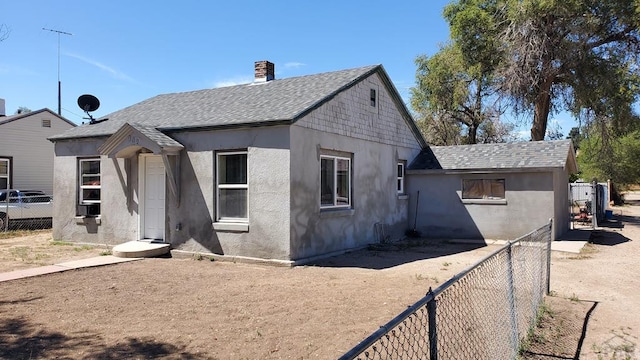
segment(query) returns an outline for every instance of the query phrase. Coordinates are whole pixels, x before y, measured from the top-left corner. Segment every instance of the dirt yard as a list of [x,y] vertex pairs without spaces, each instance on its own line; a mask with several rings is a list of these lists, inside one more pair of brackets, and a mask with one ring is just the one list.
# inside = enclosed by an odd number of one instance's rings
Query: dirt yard
[[533,338],[529,351],[524,359],[595,359],[599,360],[630,359],[640,359],[640,192],[625,195],[628,205],[614,208],[614,220],[610,223],[602,223],[602,229],[592,233],[591,242],[585,246],[581,254],[552,253],[551,284],[552,296],[546,298],[545,315]]
[[[148,259],[129,263],[80,270],[0,283],[0,358],[17,359],[59,358],[113,359],[132,358],[202,359],[329,359],[338,357],[425,294],[430,286],[434,287],[497,248],[435,242],[428,245],[390,251],[362,251],[328,259],[312,266],[289,268],[219,262],[200,257],[189,259]],[[526,354],[527,359],[638,359],[638,338],[640,323],[640,206],[624,206],[614,212],[624,226],[597,231],[591,244],[580,254],[552,253],[552,297],[547,298],[546,315]],[[106,250],[52,242],[50,233],[45,232],[18,239],[0,239],[0,272],[98,255]]]
[[[362,251],[328,259],[315,265],[292,268],[213,262],[205,258],[181,259],[149,259],[129,263],[80,270],[0,283],[0,357],[13,359],[62,358],[120,359],[125,358],[208,359],[329,359],[338,357],[407,307],[425,295],[430,286],[434,287],[488,254],[496,248],[460,244],[435,243],[393,251]],[[53,249],[56,254],[36,261],[37,251],[12,250],[26,245],[15,240],[2,239],[1,269],[23,268],[30,260],[32,266],[70,259],[80,255],[92,256],[105,249],[74,250],[74,246],[49,244],[51,236],[43,233],[29,237],[26,241],[40,240],[40,248]]]

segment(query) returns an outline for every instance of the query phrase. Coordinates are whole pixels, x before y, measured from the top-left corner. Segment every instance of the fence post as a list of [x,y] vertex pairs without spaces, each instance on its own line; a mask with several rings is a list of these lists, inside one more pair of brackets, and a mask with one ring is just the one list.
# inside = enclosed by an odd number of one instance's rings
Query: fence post
[[551,261],[551,253],[552,237],[553,225],[553,221],[552,217],[549,221],[549,232],[547,238],[547,250],[546,279],[546,294],[544,295],[549,295],[550,293],[550,283]]
[[431,299],[427,302],[428,322],[429,351],[430,355],[430,360],[437,360],[438,358],[437,334],[436,313],[437,305],[431,286],[426,296],[431,296]]
[[518,328],[517,319],[517,312],[515,298],[515,289],[513,264],[512,247],[513,244],[510,240],[507,245],[507,257],[508,265],[507,269],[508,285],[508,297],[510,312],[510,320],[512,329],[511,334],[512,349],[516,352],[519,346]]
[[3,229],[0,230],[4,231],[8,231],[8,227],[9,213],[8,209],[9,205],[9,196],[10,192],[9,189],[6,189],[6,194],[4,206],[5,207],[4,212],[5,215],[3,225]]

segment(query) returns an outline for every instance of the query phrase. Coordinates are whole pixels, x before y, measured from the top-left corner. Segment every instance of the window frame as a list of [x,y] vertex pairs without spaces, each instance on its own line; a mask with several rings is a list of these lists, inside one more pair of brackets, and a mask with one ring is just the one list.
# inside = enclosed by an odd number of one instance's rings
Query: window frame
[[[324,154],[320,156],[320,182],[319,194],[320,208],[321,210],[332,209],[348,209],[352,208],[353,190],[353,179],[352,158],[344,156]],[[332,160],[334,165],[333,168],[333,177],[332,175],[334,193],[333,196],[333,203],[330,205],[323,204],[322,197],[323,182],[322,169],[322,160]],[[347,204],[338,204],[337,188],[338,180],[338,169],[337,162],[338,160],[347,161],[348,177],[348,191]]]
[[4,157],[0,157],[0,162],[6,162],[6,167],[7,171],[6,175],[0,174],[0,178],[6,179],[7,186],[6,187],[5,189],[2,188],[0,186],[0,190],[1,189],[5,190],[6,189],[11,189],[12,184],[11,183],[11,177],[12,173],[11,171],[12,159],[10,158]]
[[[461,200],[469,202],[506,202],[506,178],[468,178],[462,180]],[[482,181],[482,197],[468,197],[468,186],[464,186],[470,181]],[[492,183],[502,183],[502,196],[495,196],[492,191],[493,187]]]
[[[82,206],[89,206],[94,209],[86,212],[92,216],[98,216],[101,214],[102,188],[101,184],[102,180],[102,165],[100,157],[90,157],[88,158],[78,158],[77,161],[78,168],[77,183],[78,192],[77,205]],[[83,163],[93,162],[97,162],[99,167],[98,173],[83,173]],[[99,200],[84,199],[84,190],[97,190],[99,195]],[[98,184],[84,185],[83,179],[85,176],[98,177]],[[97,213],[95,213],[96,207],[97,209]]]
[[[234,151],[220,151],[216,152],[216,175],[215,173],[216,181],[216,222],[237,223],[249,223],[249,177],[248,150],[236,150]],[[233,155],[246,155],[245,162],[246,182],[243,184],[220,184],[220,165],[221,163],[220,158],[223,156],[230,156]],[[245,206],[246,210],[246,217],[221,217],[220,206],[221,189],[246,189],[246,202]]]
[[397,195],[401,195],[405,194],[405,190],[406,166],[404,161],[398,161],[396,167],[396,172],[397,178],[396,185]]

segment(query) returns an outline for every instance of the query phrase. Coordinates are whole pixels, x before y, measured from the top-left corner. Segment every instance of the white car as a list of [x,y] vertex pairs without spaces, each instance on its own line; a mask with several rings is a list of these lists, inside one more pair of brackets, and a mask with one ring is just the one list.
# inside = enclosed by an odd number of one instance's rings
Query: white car
[[53,212],[53,208],[52,197],[39,190],[0,190],[0,231],[6,231],[9,227],[9,222],[32,222],[36,221],[40,223],[45,222],[50,222]]

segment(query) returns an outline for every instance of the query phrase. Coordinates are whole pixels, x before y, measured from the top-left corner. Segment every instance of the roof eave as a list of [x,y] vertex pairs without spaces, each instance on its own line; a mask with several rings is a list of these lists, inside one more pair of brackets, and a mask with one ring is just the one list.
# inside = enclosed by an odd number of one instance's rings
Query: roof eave
[[520,168],[480,168],[458,169],[416,169],[406,170],[407,174],[421,174],[432,175],[439,174],[443,175],[454,174],[488,174],[511,173],[551,172],[555,170],[564,170],[564,167],[522,167]]

